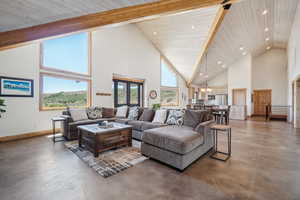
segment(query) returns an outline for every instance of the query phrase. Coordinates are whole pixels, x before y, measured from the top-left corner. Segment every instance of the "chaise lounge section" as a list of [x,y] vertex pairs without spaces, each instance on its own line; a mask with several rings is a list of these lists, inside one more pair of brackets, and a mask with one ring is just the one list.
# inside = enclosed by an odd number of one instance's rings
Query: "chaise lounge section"
[[196,128],[184,125],[182,126],[169,126],[147,130],[144,133],[142,138],[141,151],[144,155],[172,166],[180,170],[183,170],[200,157],[206,153],[212,148],[214,144],[214,139],[209,126],[215,121],[209,120],[198,124]]

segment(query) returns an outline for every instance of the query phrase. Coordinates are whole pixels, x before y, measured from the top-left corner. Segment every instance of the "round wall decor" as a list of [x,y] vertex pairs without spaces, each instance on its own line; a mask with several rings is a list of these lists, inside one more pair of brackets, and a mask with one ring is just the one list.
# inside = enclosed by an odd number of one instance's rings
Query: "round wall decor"
[[149,97],[152,99],[156,99],[157,98],[157,94],[156,90],[151,90],[149,93]]

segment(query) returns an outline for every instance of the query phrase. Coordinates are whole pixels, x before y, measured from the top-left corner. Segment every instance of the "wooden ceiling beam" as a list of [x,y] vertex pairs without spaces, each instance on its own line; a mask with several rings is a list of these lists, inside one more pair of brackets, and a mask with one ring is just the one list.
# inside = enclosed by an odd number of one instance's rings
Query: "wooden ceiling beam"
[[190,10],[205,7],[223,4],[223,0],[161,0],[156,2],[116,9],[108,11],[72,18],[49,23],[26,28],[4,32],[0,32],[0,48],[17,45],[18,44],[50,37],[84,30],[106,25],[118,23],[147,17],[151,16],[162,15],[177,12]]
[[187,85],[191,85],[195,78],[196,78],[200,68],[200,64],[203,57],[208,50],[209,47],[215,35],[223,20],[231,5],[232,4],[228,4],[228,2],[224,2],[226,3],[222,6],[220,8],[211,27],[207,38],[204,44],[201,49],[199,56],[198,56],[194,66],[193,68],[193,72],[191,77],[189,81],[188,79]]

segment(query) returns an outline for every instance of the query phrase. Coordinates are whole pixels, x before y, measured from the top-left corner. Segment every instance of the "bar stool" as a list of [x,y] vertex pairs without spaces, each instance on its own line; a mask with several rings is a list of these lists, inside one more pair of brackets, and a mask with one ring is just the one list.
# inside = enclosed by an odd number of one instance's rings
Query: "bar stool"
[[[231,127],[228,125],[216,124],[209,127],[213,130],[214,138],[214,151],[212,155],[210,156],[213,160],[214,159],[222,161],[227,161],[231,156]],[[227,135],[227,152],[222,152],[218,150],[218,134],[221,133],[226,133]],[[220,154],[226,155],[225,159],[217,157],[218,152]]]

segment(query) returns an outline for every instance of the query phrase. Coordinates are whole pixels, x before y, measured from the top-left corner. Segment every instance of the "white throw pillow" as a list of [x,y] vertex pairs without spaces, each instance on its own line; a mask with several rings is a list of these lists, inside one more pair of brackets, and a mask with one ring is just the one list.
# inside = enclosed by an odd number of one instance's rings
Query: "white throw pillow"
[[152,122],[159,123],[165,123],[167,116],[167,110],[157,110],[155,113],[155,114],[154,118]]
[[69,109],[69,112],[74,122],[75,121],[87,120],[88,118],[87,114],[85,109]]
[[126,118],[128,109],[128,106],[120,106],[122,107],[118,107],[117,110],[116,117],[122,117]]

